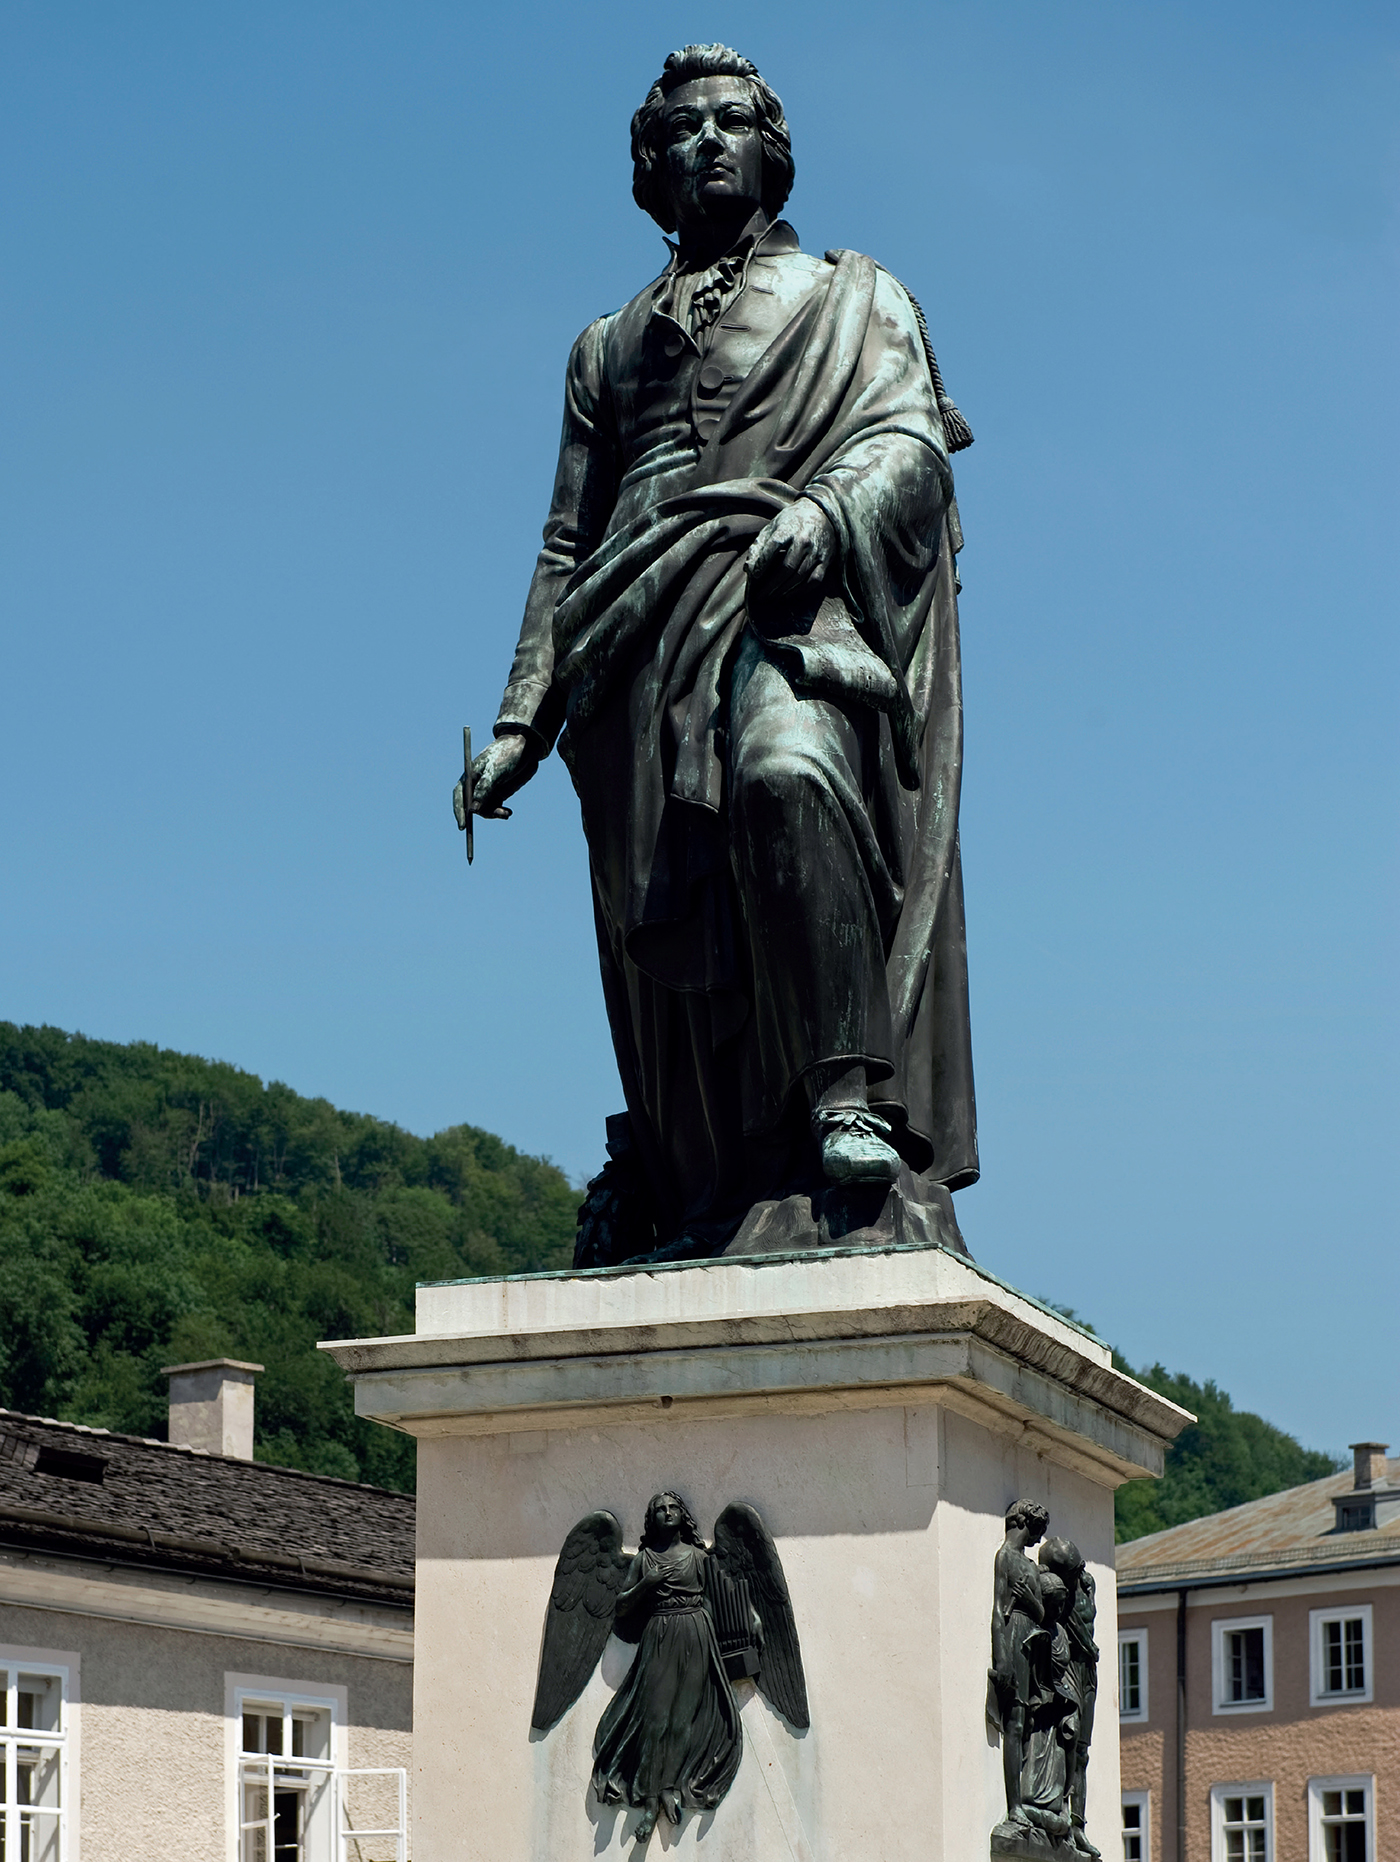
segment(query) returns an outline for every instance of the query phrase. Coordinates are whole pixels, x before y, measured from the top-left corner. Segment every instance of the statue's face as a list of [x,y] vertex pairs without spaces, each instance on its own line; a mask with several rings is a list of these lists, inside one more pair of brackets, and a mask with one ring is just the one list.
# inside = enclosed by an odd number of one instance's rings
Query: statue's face
[[744,207],[757,208],[761,201],[763,157],[755,109],[747,82],[733,77],[707,77],[686,82],[670,94],[664,106],[665,142],[669,190],[677,221],[683,231],[703,226],[708,219]]
[[1021,1536],[1022,1544],[1028,1548],[1041,1540],[1045,1533],[1048,1521],[1034,1515],[1017,1515],[1009,1530]]
[[672,1531],[680,1527],[681,1521],[680,1509],[676,1501],[670,1495],[661,1495],[654,1500],[651,1510],[654,1525],[660,1529]]

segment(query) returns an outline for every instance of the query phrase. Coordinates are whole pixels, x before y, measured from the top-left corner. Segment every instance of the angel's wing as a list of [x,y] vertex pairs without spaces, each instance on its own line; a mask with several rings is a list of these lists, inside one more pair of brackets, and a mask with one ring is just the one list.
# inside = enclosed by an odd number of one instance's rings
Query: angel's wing
[[531,1725],[539,1731],[548,1730],[579,1697],[601,1655],[612,1630],[616,1597],[630,1564],[622,1548],[622,1530],[614,1514],[598,1510],[582,1518],[568,1534],[558,1560],[546,1615],[538,1678]]
[[789,1592],[776,1544],[755,1508],[742,1503],[730,1503],[715,1522],[712,1554],[730,1579],[747,1585],[764,1628],[755,1685],[794,1728],[807,1728],[810,1724],[805,1678]]

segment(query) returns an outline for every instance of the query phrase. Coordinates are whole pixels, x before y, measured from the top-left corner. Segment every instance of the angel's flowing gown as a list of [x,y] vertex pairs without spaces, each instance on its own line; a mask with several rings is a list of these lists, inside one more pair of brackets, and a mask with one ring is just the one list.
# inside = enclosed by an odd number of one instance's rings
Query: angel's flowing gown
[[736,1775],[743,1750],[738,1703],[724,1669],[703,1587],[705,1551],[684,1543],[662,1551],[644,1550],[638,1554],[619,1602],[619,1614],[647,1615],[636,1657],[623,1685],[601,1718],[594,1744],[594,1788],[600,1802],[640,1806],[673,1789],[688,1809],[712,1809],[724,1796]]

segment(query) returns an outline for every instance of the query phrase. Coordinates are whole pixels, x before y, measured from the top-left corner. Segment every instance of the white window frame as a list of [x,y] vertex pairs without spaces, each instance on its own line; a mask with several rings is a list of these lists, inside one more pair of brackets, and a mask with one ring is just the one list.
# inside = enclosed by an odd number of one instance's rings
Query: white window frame
[[1243,1783],[1225,1783],[1212,1785],[1210,1796],[1212,1862],[1226,1862],[1224,1815],[1225,1800],[1229,1797],[1263,1796],[1265,1803],[1265,1835],[1266,1862],[1275,1862],[1274,1786],[1272,1781],[1255,1781]]
[[[226,1855],[228,1862],[239,1862],[243,1806],[242,1787],[249,1758],[242,1750],[242,1721],[245,1708],[254,1712],[280,1702],[285,1716],[301,1707],[330,1713],[329,1751],[325,1759],[293,1758],[289,1753],[264,1760],[271,1777],[277,1766],[324,1773],[328,1787],[325,1818],[315,1849],[329,1862],[351,1862],[352,1854],[364,1854],[354,1845],[373,1839],[380,1854],[384,1843],[392,1842],[396,1862],[408,1862],[407,1773],[404,1767],[348,1767],[348,1689],[343,1685],[299,1682],[282,1677],[225,1673],[225,1766],[227,1782]],[[396,1787],[397,1819],[395,1828],[353,1829],[350,1824],[349,1780],[369,1777],[386,1778]]]
[[[1214,1619],[1211,1624],[1212,1646],[1212,1708],[1215,1715],[1235,1715],[1273,1711],[1273,1663],[1272,1642],[1273,1616],[1267,1615]],[[1257,1628],[1263,1629],[1264,1683],[1263,1699],[1236,1702],[1226,1698],[1226,1672],[1225,1639],[1227,1634]]]
[[1330,1790],[1364,1790],[1366,1797],[1365,1813],[1367,1862],[1376,1862],[1377,1853],[1375,1831],[1375,1780],[1373,1774],[1308,1778],[1309,1862],[1326,1862],[1323,1816],[1323,1792]]
[[[1144,1628],[1120,1629],[1118,1633],[1119,1655],[1118,1683],[1119,1689],[1119,1719],[1126,1723],[1144,1723],[1149,1717],[1148,1676],[1148,1631]],[[1125,1644],[1136,1641],[1138,1648],[1139,1689],[1139,1706],[1137,1710],[1129,1710],[1124,1703],[1122,1687],[1122,1650]]]
[[[1125,1809],[1130,1805],[1137,1805],[1141,1812],[1141,1821],[1140,1832],[1142,1837],[1141,1862],[1151,1862],[1151,1794],[1149,1790],[1125,1790],[1121,1792],[1122,1805]],[[1128,1834],[1125,1826],[1122,1835]]]
[[[242,1820],[242,1788],[245,1757],[242,1750],[242,1713],[280,1703],[284,1713],[304,1708],[329,1714],[328,1753],[323,1760],[283,1759],[278,1762],[294,1767],[333,1773],[345,1763],[345,1729],[348,1711],[348,1692],[344,1686],[299,1681],[291,1678],[234,1673],[225,1673],[226,1761],[228,1816],[227,1862],[240,1862],[240,1828]],[[327,1793],[326,1819],[329,1833],[326,1841],[316,1846],[324,1852],[319,1862],[337,1862],[334,1791]]]
[[[1364,1603],[1309,1611],[1311,1663],[1310,1704],[1314,1707],[1331,1707],[1370,1703],[1373,1697],[1374,1645],[1372,1631],[1372,1604]],[[1326,1675],[1325,1628],[1328,1623],[1361,1619],[1363,1626],[1363,1657],[1365,1684],[1361,1690],[1326,1691]]]
[[[5,1854],[21,1855],[20,1823],[23,1807],[17,1803],[14,1747],[35,1744],[57,1746],[59,1758],[58,1846],[60,1862],[68,1862],[79,1854],[80,1752],[79,1713],[80,1654],[73,1651],[54,1651],[19,1645],[0,1644],[0,1667],[8,1671],[5,1725],[0,1728],[0,1761],[4,1767],[4,1802],[0,1804],[0,1830],[3,1834]],[[58,1678],[61,1685],[61,1717],[58,1731],[40,1736],[17,1726],[15,1676],[21,1671]]]

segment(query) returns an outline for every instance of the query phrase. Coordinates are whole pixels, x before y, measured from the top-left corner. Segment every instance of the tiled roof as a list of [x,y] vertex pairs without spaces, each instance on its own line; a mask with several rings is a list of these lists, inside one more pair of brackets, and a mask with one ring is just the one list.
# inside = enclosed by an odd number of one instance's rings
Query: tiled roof
[[0,1543],[97,1557],[412,1607],[416,1504],[411,1496],[323,1476],[0,1409]]
[[1400,1559],[1400,1517],[1372,1530],[1338,1532],[1333,1500],[1353,1492],[1353,1473],[1348,1470],[1119,1545],[1116,1556],[1119,1589],[1147,1587],[1195,1578],[1257,1577],[1276,1568],[1281,1574],[1316,1565],[1367,1563]]

